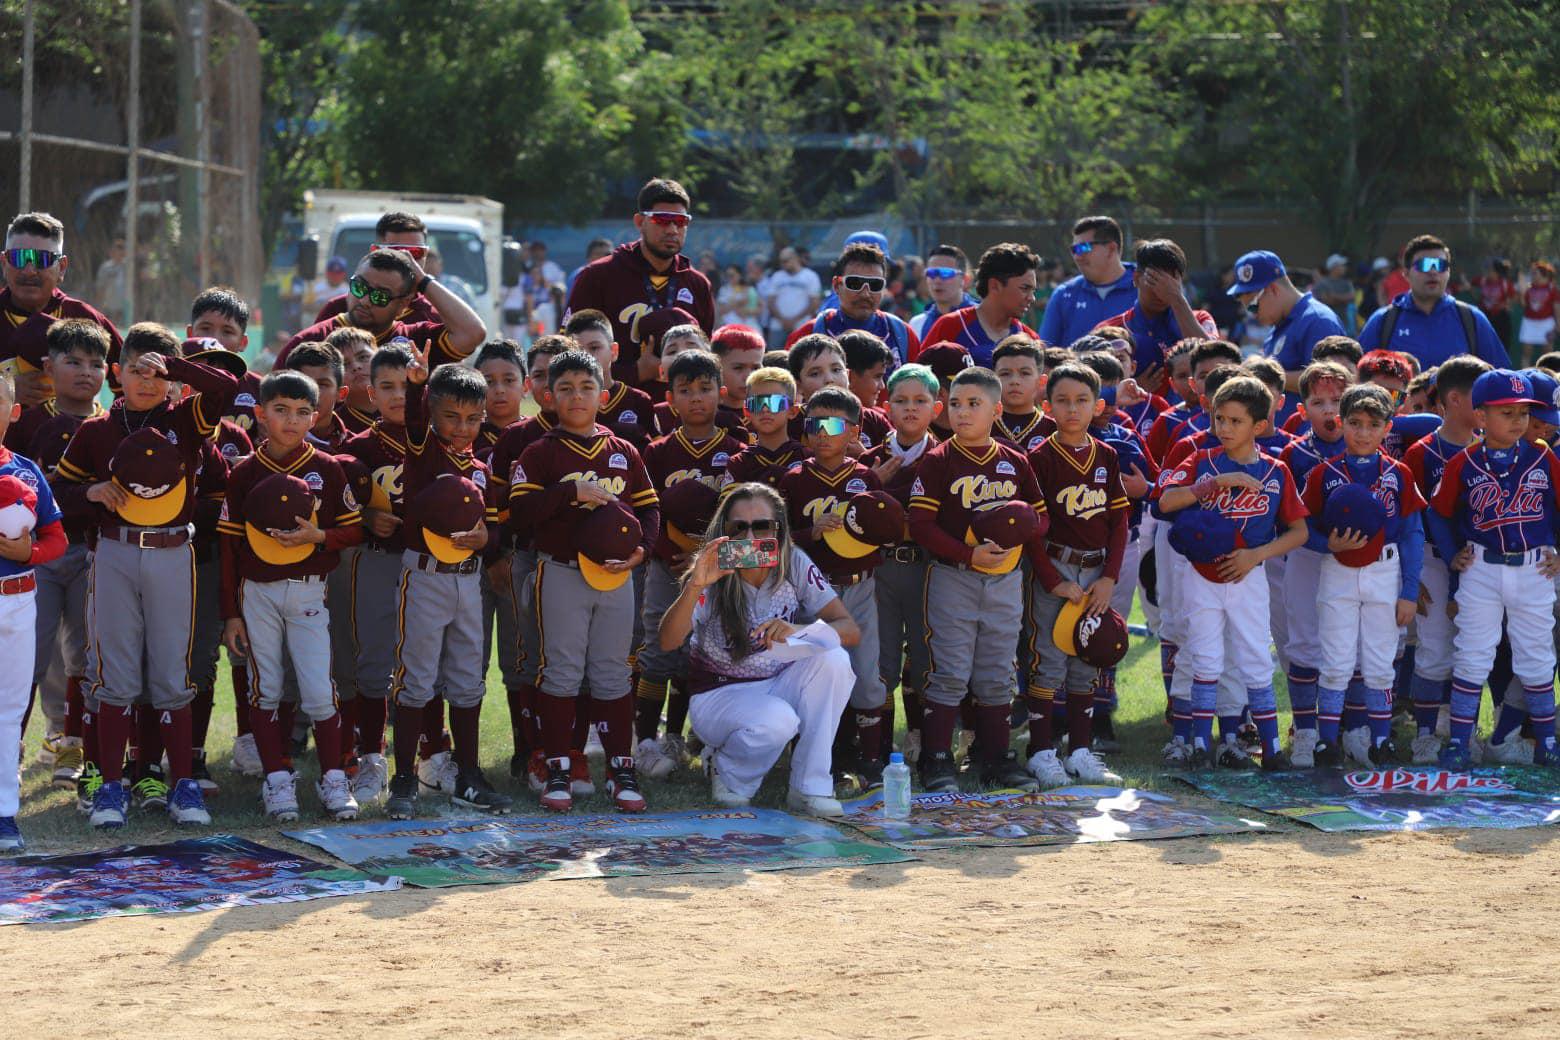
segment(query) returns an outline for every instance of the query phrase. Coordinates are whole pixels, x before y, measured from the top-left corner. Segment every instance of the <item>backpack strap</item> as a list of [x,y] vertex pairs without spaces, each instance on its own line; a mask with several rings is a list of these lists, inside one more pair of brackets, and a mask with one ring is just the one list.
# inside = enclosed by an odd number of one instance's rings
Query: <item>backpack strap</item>
[[1375,349],[1390,349],[1390,342],[1400,315],[1400,309],[1390,302],[1386,309],[1387,312],[1378,331],[1378,340]]
[[1454,298],[1453,302],[1458,312],[1465,338],[1468,354],[1477,356],[1477,332],[1473,306]]

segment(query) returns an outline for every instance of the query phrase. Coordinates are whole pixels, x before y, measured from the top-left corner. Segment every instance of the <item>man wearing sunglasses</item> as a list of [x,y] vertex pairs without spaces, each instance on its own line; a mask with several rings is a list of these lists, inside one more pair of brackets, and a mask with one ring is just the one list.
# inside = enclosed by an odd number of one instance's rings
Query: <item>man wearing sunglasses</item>
[[[424,264],[429,251],[426,226],[418,216],[407,212],[393,211],[380,216],[375,228],[375,241],[370,247],[370,251],[394,248],[405,251],[420,265]],[[404,311],[399,320],[409,323],[439,320],[432,304],[423,294],[417,293],[404,301]],[[343,293],[323,304],[315,319],[317,323],[347,312],[352,301],[351,293]]]
[[1116,221],[1107,216],[1089,216],[1078,220],[1073,227],[1070,253],[1079,273],[1056,289],[1047,302],[1040,325],[1040,338],[1050,344],[1069,344],[1098,326],[1106,318],[1130,308],[1135,301],[1134,265],[1122,262],[1122,231]]
[[926,332],[934,322],[944,314],[966,307],[976,306],[980,300],[968,292],[971,277],[967,255],[958,245],[939,244],[928,253],[924,274],[927,295],[932,302],[925,310],[908,320],[913,332],[924,341]]
[[832,283],[838,304],[837,308],[827,308],[792,332],[786,341],[786,350],[803,336],[812,333],[823,333],[837,338],[845,332],[853,330],[867,331],[883,341],[895,356],[884,372],[885,377],[920,349],[920,340],[904,320],[879,309],[887,287],[888,260],[884,252],[874,244],[858,242],[846,246],[837,263],[837,272]]
[[[860,230],[850,234],[843,240],[840,260],[836,262],[836,276],[840,272],[845,252],[855,245],[864,244],[873,246],[881,252],[885,260],[885,275],[888,275],[887,265],[893,263],[887,237],[880,232],[871,230]],[[840,297],[837,285],[833,287],[817,308],[817,313],[840,307]]]
[[1358,338],[1364,350],[1385,349],[1407,353],[1418,359],[1422,370],[1436,366],[1454,356],[1465,353],[1473,354],[1496,368],[1509,368],[1508,352],[1485,314],[1480,309],[1458,301],[1447,291],[1451,276],[1451,251],[1441,239],[1429,234],[1414,237],[1403,250],[1409,291],[1398,295],[1368,319]]
[[575,312],[593,308],[608,315],[620,353],[612,368],[613,378],[637,387],[659,380],[660,359],[642,347],[641,319],[652,311],[676,307],[691,313],[707,337],[714,331],[714,299],[709,281],[682,253],[690,223],[691,196],[677,181],[657,178],[646,183],[639,192],[633,223],[640,236],[636,241],[616,247],[609,255],[590,264],[580,271],[568,296],[564,322]]
[[87,319],[102,327],[110,336],[109,364],[117,360],[122,340],[111,319],[90,305],[65,294],[59,287],[70,264],[64,248],[64,226],[58,219],[44,212],[18,214],[7,228],[0,268],[5,287],[0,290],[0,373],[11,374],[16,390],[16,401],[24,407],[37,404],[53,396],[52,385],[42,370],[47,355],[46,332],[54,320],[69,318]]
[[[283,368],[297,343],[323,341],[340,327],[361,328],[373,335],[377,347],[400,337],[409,340],[419,348],[431,350],[430,369],[447,362],[459,362],[473,352],[486,338],[486,326],[474,310],[447,287],[430,277],[409,253],[400,249],[371,250],[363,259],[348,284],[346,312],[306,328],[291,338],[278,355],[273,367]],[[433,306],[434,321],[407,321],[404,313],[407,300],[418,294],[425,295]]]
[[[996,344],[1010,335],[1023,334],[1038,340],[1038,334],[1020,320],[1032,304],[1038,281],[1039,257],[1028,246],[1017,243],[1003,243],[987,248],[977,264],[976,289],[981,301],[977,306],[963,308],[941,317],[929,327],[925,340],[928,344],[949,341],[965,347],[975,365],[990,368]],[[919,348],[908,359],[914,361]]]
[[1311,361],[1312,348],[1324,337],[1346,334],[1333,308],[1315,298],[1311,292],[1301,293],[1292,283],[1280,258],[1268,250],[1247,252],[1238,259],[1234,268],[1236,279],[1226,293],[1237,298],[1256,322],[1270,329],[1262,348],[1263,356],[1274,358],[1285,369],[1285,389],[1292,394],[1298,394],[1300,373]]

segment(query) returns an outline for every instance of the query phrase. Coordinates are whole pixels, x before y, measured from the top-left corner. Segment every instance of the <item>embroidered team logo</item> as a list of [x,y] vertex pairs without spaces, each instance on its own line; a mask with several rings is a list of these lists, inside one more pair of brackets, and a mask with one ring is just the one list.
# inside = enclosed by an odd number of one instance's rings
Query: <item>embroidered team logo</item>
[[236,408],[253,408],[257,402],[255,397],[250,392],[244,392],[237,395],[234,400],[233,405]]
[[344,487],[342,493],[342,498],[343,504],[348,511],[357,511],[360,507],[350,487]]
[[176,445],[178,444],[178,440],[176,432],[171,429],[165,432],[165,436],[169,443]]
[[385,345],[388,347],[404,347],[409,350],[413,349],[414,345],[412,340],[404,336],[396,336]]
[[1264,486],[1265,493],[1277,495],[1281,493],[1282,489],[1280,481],[1276,478],[1270,478]]
[[1250,281],[1254,274],[1254,267],[1250,264],[1245,264],[1240,266],[1237,272],[1238,279],[1243,283]]
[[995,467],[995,472],[999,475],[1005,475],[1010,476],[1015,475],[1015,470],[1011,463],[1006,460],[999,460]]
[[861,493],[868,490],[866,483],[862,478],[853,478],[846,483],[845,492],[852,494]]
[[479,488],[485,489],[487,485],[487,474],[480,469],[474,469],[470,474],[470,480]]
[[511,466],[510,479],[510,484],[524,483],[528,480],[525,471],[518,460]]
[[155,486],[151,486],[130,482],[127,486],[131,492],[139,498],[148,499],[155,499],[168,492],[173,487],[171,483]]
[[1381,477],[1379,482],[1381,489],[1392,491],[1396,491],[1400,489],[1400,483],[1397,474],[1392,472],[1385,472]]
[[717,469],[725,469],[729,461],[729,453],[723,452],[716,452],[712,457],[712,466]]
[[314,491],[319,491],[323,489],[324,482],[321,474],[316,471],[309,471],[303,475],[303,479],[309,488]]
[[630,409],[626,409],[619,414],[619,422],[625,424],[637,424],[638,420],[637,413]]
[[922,480],[918,476],[913,482],[911,490],[911,495],[924,496],[925,490]]
[[626,457],[621,453],[613,453],[608,460],[608,468],[617,469],[627,469],[627,464]]
[[18,467],[12,473],[22,482],[26,484],[36,493],[39,488],[39,478],[36,473],[29,469]]
[[1043,443],[1046,438],[1042,435],[1035,435],[1030,438],[1026,445],[1026,450],[1031,452],[1038,448]]
[[1057,496],[1058,505],[1067,515],[1083,519],[1089,519],[1098,515],[1105,510],[1107,503],[1107,494],[1104,489],[1092,487],[1084,484],[1075,484],[1064,489]]
[[1107,480],[1107,471],[1105,467],[1101,466],[1096,468],[1092,479],[1097,483],[1105,483]]
[[1524,487],[1535,489],[1547,489],[1550,485],[1549,475],[1542,469],[1535,468],[1524,475],[1522,483]]
[[687,287],[679,288],[676,298],[679,303],[686,303],[691,305],[695,302],[693,295]]
[[221,445],[219,449],[222,456],[227,459],[237,459],[240,455],[240,450],[238,445],[230,442]]
[[229,521],[229,510],[227,501],[224,497],[219,514],[219,521]]

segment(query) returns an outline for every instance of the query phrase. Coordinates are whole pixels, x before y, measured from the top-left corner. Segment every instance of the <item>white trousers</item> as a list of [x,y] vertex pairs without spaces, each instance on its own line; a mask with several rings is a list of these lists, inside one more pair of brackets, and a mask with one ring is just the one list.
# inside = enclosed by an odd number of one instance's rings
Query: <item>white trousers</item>
[[792,737],[798,737],[791,761],[790,789],[806,795],[832,797],[831,752],[836,731],[855,682],[847,650],[836,647],[793,663],[769,679],[724,685],[691,697],[688,716],[694,733],[713,750],[715,766],[726,787],[736,794],[751,798]]
[[1427,552],[1421,571],[1421,587],[1428,593],[1429,603],[1425,614],[1416,617],[1417,646],[1414,663],[1414,674],[1426,679],[1439,682],[1450,680],[1452,673],[1453,649],[1457,625],[1454,619],[1447,617],[1449,573],[1445,562]]
[[1134,594],[1138,586],[1138,572],[1143,549],[1141,531],[1137,537],[1130,537],[1126,545],[1119,579],[1113,591],[1111,606],[1124,618],[1129,618]]
[[1249,689],[1270,686],[1273,680],[1273,664],[1270,652],[1268,588],[1265,572],[1256,567],[1238,582],[1222,583],[1209,581],[1188,564],[1182,572],[1181,602],[1188,632],[1180,650],[1197,681],[1217,681],[1225,676],[1226,667],[1237,682]]
[[5,667],[0,669],[0,817],[15,817],[19,805],[19,781],[18,772],[22,721],[30,696],[35,652],[36,592],[0,596],[0,646],[5,648]]
[[1298,548],[1287,554],[1284,575],[1287,638],[1286,655],[1290,664],[1308,668],[1320,668],[1321,652],[1317,607],[1320,572],[1323,554],[1304,548]]
[[1482,683],[1489,674],[1500,637],[1503,614],[1512,650],[1512,666],[1515,676],[1528,687],[1553,683],[1556,661],[1553,626],[1556,584],[1539,572],[1540,550],[1529,551],[1526,562],[1515,566],[1486,562],[1477,551],[1471,566],[1461,575],[1456,600],[1458,611],[1454,649],[1454,675],[1461,680]]
[[1389,689],[1395,676],[1394,659],[1398,644],[1395,610],[1401,581],[1400,563],[1394,547],[1389,547],[1387,557],[1365,567],[1349,567],[1328,554],[1321,562],[1317,596],[1317,612],[1321,651],[1319,685],[1330,690],[1345,689],[1356,670],[1362,675],[1366,688]]
[[1270,634],[1278,659],[1279,669],[1287,674],[1288,668],[1288,612],[1285,594],[1285,574],[1288,556],[1270,558],[1263,565],[1268,585]]

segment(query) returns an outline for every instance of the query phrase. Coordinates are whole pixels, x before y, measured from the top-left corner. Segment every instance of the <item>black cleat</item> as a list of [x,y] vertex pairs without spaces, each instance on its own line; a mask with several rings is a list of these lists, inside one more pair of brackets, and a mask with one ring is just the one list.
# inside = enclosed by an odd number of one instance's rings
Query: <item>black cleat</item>
[[418,780],[415,774],[398,774],[390,780],[388,797],[385,804],[386,815],[391,819],[400,820],[410,820],[416,817],[418,794]]
[[1342,763],[1341,749],[1335,744],[1319,740],[1314,749],[1314,768],[1339,768]]
[[489,784],[480,768],[460,769],[456,781],[455,790],[451,797],[452,803],[464,807],[497,814],[507,814],[512,809],[512,799],[496,790]]
[[1261,759],[1261,770],[1268,772],[1278,772],[1290,770],[1293,766],[1287,753],[1281,750],[1264,753]]
[[1039,783],[1035,776],[1030,773],[1019,760],[1015,750],[1009,749],[996,760],[983,763],[980,772],[981,785],[988,789],[1013,789],[1029,792],[1039,790]]
[[1394,742],[1389,737],[1385,742],[1374,746],[1370,749],[1369,756],[1373,765],[1382,766],[1396,765],[1400,760],[1398,750]]
[[1254,770],[1258,764],[1240,743],[1225,742],[1220,745],[1216,757],[1217,764],[1220,769],[1239,771]]
[[883,787],[883,773],[884,765],[881,760],[860,759],[854,766],[851,771],[858,789],[864,793]]
[[1194,746],[1187,759],[1186,770],[1190,772],[1208,772],[1214,768],[1214,757],[1206,747]]
[[920,760],[921,783],[924,791],[928,793],[943,793],[956,792],[958,788],[958,773],[950,752],[929,753],[923,750]]

